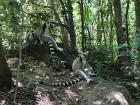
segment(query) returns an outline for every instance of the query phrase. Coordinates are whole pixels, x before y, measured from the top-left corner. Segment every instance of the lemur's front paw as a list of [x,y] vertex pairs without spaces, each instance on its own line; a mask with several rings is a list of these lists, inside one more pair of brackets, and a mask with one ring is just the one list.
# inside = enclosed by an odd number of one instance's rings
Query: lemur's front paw
[[89,79],[91,78],[87,79],[86,83],[88,84],[92,82],[93,80],[94,79]]

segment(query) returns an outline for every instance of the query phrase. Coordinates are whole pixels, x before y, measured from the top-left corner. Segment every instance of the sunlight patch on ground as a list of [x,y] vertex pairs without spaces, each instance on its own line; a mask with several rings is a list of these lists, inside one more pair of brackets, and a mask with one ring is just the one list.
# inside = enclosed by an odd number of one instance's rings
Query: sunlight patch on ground
[[129,105],[126,99],[122,93],[113,91],[113,93],[112,91],[108,97],[109,101],[110,99],[112,103],[116,102],[117,100],[120,104],[121,105]]
[[0,103],[0,105],[5,105],[6,103],[6,101],[5,100],[1,100]]
[[55,105],[55,102],[51,101],[48,95],[44,94],[40,91],[38,91],[38,94],[36,96],[36,100],[37,104],[35,105]]

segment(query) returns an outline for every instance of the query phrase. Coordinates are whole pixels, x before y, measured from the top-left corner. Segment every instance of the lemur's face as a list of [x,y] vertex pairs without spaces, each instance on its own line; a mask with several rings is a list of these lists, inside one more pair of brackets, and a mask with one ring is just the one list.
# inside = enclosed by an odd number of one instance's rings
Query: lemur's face
[[81,52],[80,54],[80,58],[83,59],[87,59],[88,51],[86,52]]
[[46,22],[46,27],[51,28],[53,28],[53,26],[52,22]]

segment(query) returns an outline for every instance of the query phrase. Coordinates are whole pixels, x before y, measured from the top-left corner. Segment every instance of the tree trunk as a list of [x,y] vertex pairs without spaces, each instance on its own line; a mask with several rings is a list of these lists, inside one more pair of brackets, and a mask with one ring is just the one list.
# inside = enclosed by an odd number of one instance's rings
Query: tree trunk
[[68,27],[69,25],[68,31],[70,35],[71,45],[72,50],[75,51],[76,51],[76,36],[74,26],[73,13],[72,1],[71,0],[67,0],[67,4],[68,18]]
[[125,20],[126,24],[125,22],[126,26],[126,32],[127,40],[128,48],[130,48],[129,35],[129,30],[128,32],[129,28],[128,21],[128,16],[129,4],[130,0],[127,0],[127,4],[126,11]]
[[93,46],[92,45],[91,42],[92,38],[91,40],[91,36],[90,32],[89,27],[86,27],[87,32],[88,36],[88,41],[86,43],[86,48],[89,47]]
[[136,46],[137,44],[136,48],[137,46],[138,56],[138,60],[137,58],[138,64],[137,64],[139,67],[140,63],[140,0],[134,0],[135,4],[135,8],[136,20]]
[[[104,14],[103,9],[100,9],[101,21],[101,33],[103,37],[103,41],[102,42],[105,48],[106,46],[107,48],[107,43],[106,38],[105,29],[104,18]],[[103,5],[104,1],[105,0],[101,0],[101,5]]]
[[[57,9],[56,11],[54,0],[51,0],[51,6],[53,9],[53,10],[55,17],[59,24],[62,24],[61,20],[58,13],[57,14]],[[62,40],[64,44],[64,45],[68,46],[67,41],[68,43],[68,38],[66,34],[65,33],[64,27],[61,25],[60,26],[62,37],[63,40]]]
[[125,37],[122,29],[122,17],[121,12],[122,14],[121,9],[121,4],[120,0],[113,0],[114,7],[115,19],[115,24],[116,30],[117,40],[118,46],[121,48],[118,49],[119,55],[118,59],[119,61],[120,67],[124,66],[124,65],[128,64],[129,58],[126,54],[127,54],[127,47],[123,45],[126,44],[127,40],[127,39],[126,35]]
[[97,47],[101,47],[102,46],[102,42],[101,44],[102,40],[101,28],[101,24],[99,23],[101,23],[100,10],[98,10],[97,17],[97,42],[99,46]]
[[0,89],[6,89],[10,90],[13,85],[12,78],[12,74],[10,70],[6,61],[5,55],[3,50],[1,40],[0,41]]
[[108,2],[109,8],[108,6],[109,10],[110,18],[109,23],[110,27],[109,36],[109,48],[111,52],[112,50],[112,59],[113,57],[113,38],[114,40],[113,31],[113,25],[114,27],[113,22],[113,11],[112,4],[112,0],[108,0]]
[[[69,49],[69,46],[70,48],[68,41],[69,43],[68,37],[69,37],[67,33],[69,33],[65,30],[64,29],[61,25],[61,30],[63,34],[63,38],[64,40],[63,41],[66,48]],[[66,11],[67,11],[65,6],[63,0],[59,0],[60,3],[63,9],[64,13],[61,14],[65,16],[63,16],[64,24],[65,22],[67,26],[68,20],[68,18],[66,14],[67,14]],[[60,24],[62,24],[60,18],[58,19],[60,20],[58,20]]]
[[82,46],[82,51],[86,50],[85,49],[85,39],[84,26],[84,15],[83,4],[83,0],[81,0],[80,4],[78,5],[80,5],[80,9],[81,21],[81,30],[82,38],[81,42]]

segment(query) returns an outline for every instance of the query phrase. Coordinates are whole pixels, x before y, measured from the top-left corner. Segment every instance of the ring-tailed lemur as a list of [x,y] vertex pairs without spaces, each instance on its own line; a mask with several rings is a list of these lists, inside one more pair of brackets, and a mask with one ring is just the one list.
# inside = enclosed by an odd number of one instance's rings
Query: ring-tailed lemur
[[[52,36],[51,32],[51,28],[53,28],[53,26],[51,22],[45,22],[44,24],[38,27],[37,28],[34,32],[33,31],[31,35],[30,33],[31,37],[30,35],[31,39],[32,40],[34,40],[32,42],[40,43],[41,44],[45,43],[46,44],[49,42],[51,42],[56,50],[60,50],[58,51],[63,52],[63,48],[58,47],[57,43],[56,42]],[[28,40],[30,40],[29,38]]]
[[59,69],[71,69],[72,68],[70,63],[66,61],[63,61],[58,57],[57,56],[55,53],[54,47],[51,41],[48,41],[49,49],[50,49],[51,59],[52,63],[51,64],[54,70],[55,69],[58,71],[60,71],[54,74],[55,75],[62,75],[66,73],[67,71],[60,72],[61,70]]
[[41,83],[46,85],[49,86],[57,86],[55,87],[60,86],[69,86],[73,84],[75,84],[81,81],[82,80],[87,80],[85,81],[89,84],[92,80],[93,82],[93,77],[96,77],[96,75],[93,70],[92,68],[88,63],[86,59],[87,53],[88,52],[84,53],[82,52],[79,57],[78,57],[74,60],[72,65],[72,69],[74,73],[75,79],[67,81],[61,81],[63,82],[59,81],[61,82],[55,82],[50,84],[43,82],[45,83]]
[[[53,68],[58,69],[59,67],[58,68],[58,63],[56,55],[54,51],[55,49],[61,51],[59,52],[63,52],[63,48],[58,47],[57,43],[56,42],[52,36],[51,32],[51,28],[53,28],[53,24],[50,22],[45,22],[44,24],[38,27],[37,28],[33,33],[32,31],[32,37],[30,37],[34,40],[31,42],[40,43],[40,44],[44,43],[49,45],[49,47],[51,55],[52,67],[55,67]],[[63,66],[65,66],[69,63],[65,61],[61,61],[59,66],[60,66],[64,68],[66,68]]]

